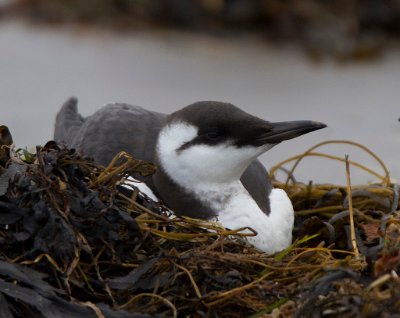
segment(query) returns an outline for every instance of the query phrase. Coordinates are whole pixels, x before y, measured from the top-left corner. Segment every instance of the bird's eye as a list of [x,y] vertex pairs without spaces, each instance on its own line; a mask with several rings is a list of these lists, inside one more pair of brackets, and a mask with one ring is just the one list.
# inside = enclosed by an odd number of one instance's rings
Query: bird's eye
[[221,135],[219,133],[215,132],[209,132],[204,135],[208,138],[207,139],[215,141],[216,140],[220,139]]

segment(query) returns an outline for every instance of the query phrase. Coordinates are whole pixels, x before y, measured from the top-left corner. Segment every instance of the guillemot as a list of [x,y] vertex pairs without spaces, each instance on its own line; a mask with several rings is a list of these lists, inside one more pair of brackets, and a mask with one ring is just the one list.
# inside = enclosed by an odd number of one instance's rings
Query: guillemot
[[248,227],[256,231],[258,235],[248,237],[249,242],[262,251],[272,253],[282,250],[291,244],[294,215],[292,203],[283,190],[273,188],[266,170],[257,157],[281,142],[326,127],[323,123],[311,121],[270,122],[248,114],[232,104],[212,101],[197,102],[168,115],[125,104],[108,104],[85,119],[77,112],[77,98],[72,98],[63,105],[56,118],[54,139],[78,150],[106,166],[119,151],[126,151],[136,158],[155,163],[158,171],[150,178],[143,180],[157,196],[176,214],[203,219],[216,219],[226,228],[233,229]]

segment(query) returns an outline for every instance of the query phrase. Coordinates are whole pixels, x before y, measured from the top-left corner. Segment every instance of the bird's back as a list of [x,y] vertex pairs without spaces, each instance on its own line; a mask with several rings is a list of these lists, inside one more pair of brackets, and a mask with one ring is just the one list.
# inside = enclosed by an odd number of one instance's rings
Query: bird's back
[[138,159],[154,162],[154,150],[158,134],[166,118],[165,114],[149,111],[138,106],[134,106],[125,104],[110,104],[103,107],[90,116],[84,118],[77,112],[77,103],[76,99],[71,99],[65,103],[57,115],[56,122],[54,139],[59,142],[65,142],[68,146],[83,152],[86,155],[92,157],[101,164],[106,165],[111,161],[113,157],[121,151],[126,151]]

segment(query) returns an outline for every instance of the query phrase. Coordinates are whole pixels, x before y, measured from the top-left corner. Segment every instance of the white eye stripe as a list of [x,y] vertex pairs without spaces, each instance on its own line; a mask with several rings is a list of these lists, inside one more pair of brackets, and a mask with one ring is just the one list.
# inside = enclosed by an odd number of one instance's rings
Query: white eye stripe
[[167,152],[176,150],[183,146],[184,144],[189,142],[195,138],[198,134],[198,129],[194,126],[187,123],[181,122],[176,122],[168,125],[161,130],[159,136],[158,141],[157,150],[163,153],[167,153]]

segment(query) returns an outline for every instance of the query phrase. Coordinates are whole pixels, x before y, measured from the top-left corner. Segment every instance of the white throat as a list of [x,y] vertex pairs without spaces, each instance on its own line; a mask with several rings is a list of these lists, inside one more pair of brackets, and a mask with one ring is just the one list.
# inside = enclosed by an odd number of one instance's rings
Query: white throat
[[198,132],[196,127],[183,123],[174,123],[173,125],[164,127],[160,133],[157,145],[157,156],[166,174],[188,192],[216,212],[218,220],[223,226],[232,230],[244,227],[250,227],[258,233],[255,237],[248,237],[249,242],[262,251],[272,253],[282,250],[291,244],[294,215],[292,204],[284,191],[279,189],[272,189],[269,199],[271,211],[268,216],[262,211],[240,181],[240,177],[250,162],[274,145],[267,145],[255,151],[255,147],[247,147],[237,148],[226,143],[221,145],[197,145],[181,152],[176,151],[185,143],[196,137]]

